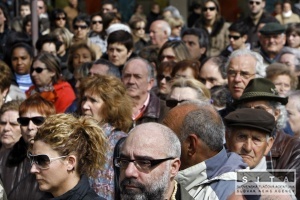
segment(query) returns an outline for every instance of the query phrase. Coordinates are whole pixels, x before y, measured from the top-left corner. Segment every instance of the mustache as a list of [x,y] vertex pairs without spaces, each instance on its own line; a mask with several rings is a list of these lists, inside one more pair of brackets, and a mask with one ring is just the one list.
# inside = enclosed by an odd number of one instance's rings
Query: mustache
[[120,185],[121,189],[121,191],[126,191],[125,186],[127,186],[128,185],[133,186],[140,189],[142,193],[145,192],[146,188],[145,186],[134,179],[132,178],[125,178],[121,181]]

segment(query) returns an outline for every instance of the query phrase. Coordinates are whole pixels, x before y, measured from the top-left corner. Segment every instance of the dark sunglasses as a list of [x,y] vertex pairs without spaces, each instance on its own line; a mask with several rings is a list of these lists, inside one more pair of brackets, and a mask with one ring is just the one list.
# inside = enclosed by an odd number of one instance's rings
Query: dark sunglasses
[[145,27],[136,27],[135,30],[145,30]]
[[241,38],[241,36],[228,35],[230,36],[228,36],[230,40],[232,38],[235,40],[237,40]]
[[45,117],[39,116],[30,118],[26,117],[19,117],[17,120],[18,123],[22,126],[28,126],[30,121],[31,121],[37,126],[38,126],[42,125],[45,121]]
[[187,100],[180,100],[180,101],[173,99],[169,99],[165,101],[167,102],[166,103],[167,107],[172,108],[173,108],[178,105],[178,104],[183,102]]
[[35,68],[32,67],[31,69],[31,73],[33,73],[35,71],[37,73],[41,73],[42,71],[47,69],[48,68],[43,68],[39,67]]
[[256,5],[260,5],[261,2],[253,1],[249,1],[250,6],[251,5],[256,4]]
[[35,164],[38,168],[43,169],[47,169],[51,166],[49,166],[52,161],[63,158],[67,157],[68,156],[63,156],[52,158],[51,158],[47,155],[43,154],[35,155],[33,155],[29,152],[27,155],[30,161],[31,165]]
[[66,17],[57,17],[54,19],[59,20],[66,20]]
[[207,10],[213,11],[217,8],[215,7],[204,7],[203,10],[204,12],[209,11]]
[[161,80],[166,79],[166,82],[168,82],[172,80],[172,77],[168,76],[161,75],[157,75],[158,80]]
[[87,29],[89,27],[86,25],[74,25],[74,29],[77,30],[80,28],[81,29]]
[[92,25],[93,23],[94,25],[98,23],[101,24],[102,24],[102,21],[92,21]]

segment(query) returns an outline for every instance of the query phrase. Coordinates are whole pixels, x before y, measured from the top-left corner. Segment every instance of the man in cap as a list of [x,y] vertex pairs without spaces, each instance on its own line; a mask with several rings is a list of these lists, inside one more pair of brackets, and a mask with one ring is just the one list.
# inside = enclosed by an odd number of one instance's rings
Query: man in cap
[[226,127],[226,145],[229,151],[239,154],[248,165],[252,169],[257,169],[266,170],[267,168],[265,156],[267,155],[273,145],[274,139],[272,134],[275,129],[275,119],[273,115],[264,110],[247,108],[242,108],[228,114],[224,119]]
[[[298,192],[300,190],[300,139],[291,136],[285,133],[283,129],[284,129],[287,123],[286,111],[284,105],[286,105],[288,101],[288,97],[281,97],[279,96],[275,86],[272,82],[264,78],[256,78],[251,80],[248,84],[239,100],[236,103],[238,107],[243,108],[262,109],[270,113],[275,117],[276,125],[276,132],[274,142],[269,155],[267,157],[267,169],[295,169],[296,171],[297,185],[296,185]],[[299,200],[300,197],[300,192],[297,193],[296,195]]]
[[185,187],[193,198],[201,200],[204,199],[227,199],[227,197],[235,191],[235,185],[236,177],[235,170],[241,169],[245,169],[247,165],[243,161],[241,157],[234,153],[227,153],[224,147],[223,142],[225,134],[225,128],[222,119],[212,105],[201,101],[187,101],[170,110],[162,122],[174,131],[180,140],[181,144],[181,167],[176,179],[179,183]]
[[262,55],[264,59],[264,63],[266,66],[270,64],[279,60],[281,53],[286,41],[285,28],[284,26],[280,24],[275,22],[270,22],[272,23],[268,23],[262,27],[259,31],[259,40],[261,47],[259,51],[261,55]]

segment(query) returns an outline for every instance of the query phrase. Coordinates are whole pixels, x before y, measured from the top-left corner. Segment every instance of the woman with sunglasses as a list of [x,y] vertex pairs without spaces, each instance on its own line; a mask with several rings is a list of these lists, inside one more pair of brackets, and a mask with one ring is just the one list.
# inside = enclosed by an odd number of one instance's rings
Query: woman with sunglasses
[[36,134],[38,129],[49,115],[55,114],[55,108],[53,104],[43,98],[38,94],[34,94],[24,101],[17,108],[17,112],[19,117],[15,120],[19,123],[18,127],[21,131],[22,137],[15,143],[10,151],[7,151],[0,154],[0,175],[3,182],[4,188],[8,195],[8,199],[13,200],[38,200],[45,196],[45,193],[40,191],[37,183],[34,175],[30,174],[30,164],[27,158],[27,150],[29,145],[33,143],[33,139]]
[[53,30],[57,28],[66,28],[67,25],[68,27],[67,19],[67,15],[65,11],[62,9],[58,8],[53,10],[52,11],[50,17],[51,30]]
[[157,96],[164,100],[166,99],[166,98],[169,94],[171,86],[172,76],[171,78],[171,73],[173,69],[176,64],[174,61],[165,61],[167,62],[162,62],[157,69],[157,85],[158,83],[157,90]]
[[96,175],[96,171],[101,169],[105,162],[105,156],[107,144],[105,136],[97,121],[89,117],[83,117],[77,118],[72,115],[64,114],[59,114],[48,117],[43,125],[39,129],[34,139],[34,143],[30,147],[28,154],[29,159],[31,164],[31,168],[30,172],[35,175],[40,190],[46,192],[51,193],[54,198],[52,199],[68,200],[72,199],[81,200],[102,200],[103,198],[98,196],[89,185],[88,178]]
[[149,39],[146,34],[145,31],[146,25],[146,21],[145,19],[138,16],[131,18],[131,20],[129,22],[129,26],[131,29],[133,38],[134,46],[133,52],[136,54],[140,54],[139,53],[144,47],[148,45]]
[[228,28],[230,24],[224,21],[226,20],[221,16],[220,7],[218,0],[204,0],[201,15],[201,17],[196,21],[195,26],[197,28],[204,28],[208,32],[210,36],[209,41],[210,39],[210,47],[207,52],[208,57],[209,56],[218,56],[221,52],[229,44],[228,37],[229,33]]
[[56,57],[51,54],[46,52],[43,52],[34,58],[33,64],[31,68],[30,73],[34,85],[30,87],[26,93],[27,97],[28,97],[36,93],[38,93],[44,98],[51,102],[55,105],[56,111],[57,113],[61,113],[65,111],[72,103],[75,98],[75,94],[71,86],[68,82],[62,80],[61,74],[61,70],[59,61]]
[[132,125],[132,105],[131,98],[129,97],[123,84],[119,79],[113,76],[105,76],[96,74],[92,77],[83,78],[80,85],[80,97],[79,104],[81,107],[81,114],[84,115],[91,116],[99,122],[99,124],[103,130],[108,141],[108,150],[105,156],[105,167],[101,170],[97,171],[97,178],[92,178],[90,182],[92,187],[98,195],[108,199],[114,199],[115,193],[113,161],[113,157],[115,145],[122,137],[126,137],[128,132]]
[[106,32],[103,26],[103,19],[101,13],[94,13],[96,14],[92,14],[90,18],[91,20],[91,30],[88,35],[90,42],[97,45],[101,48],[102,53],[105,53],[107,44],[106,41]]

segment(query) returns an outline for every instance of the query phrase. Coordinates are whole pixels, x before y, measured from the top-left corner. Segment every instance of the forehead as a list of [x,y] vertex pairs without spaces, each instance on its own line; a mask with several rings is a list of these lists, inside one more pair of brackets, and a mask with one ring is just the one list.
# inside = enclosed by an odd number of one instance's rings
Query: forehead
[[80,21],[76,21],[75,24],[78,25],[86,25],[86,22],[81,20]]
[[231,129],[232,133],[238,135],[238,134],[242,134],[250,136],[254,136],[263,137],[267,136],[268,134],[262,131],[256,129],[250,128],[245,128],[241,126],[242,127],[234,127]]
[[73,53],[76,54],[89,54],[90,56],[90,51],[88,49],[84,48],[80,48],[78,49]]
[[269,101],[265,100],[255,100],[257,101],[253,101],[245,102],[244,105],[249,106],[250,106],[265,105],[269,107],[270,107],[270,105]]
[[124,73],[141,74],[147,74],[148,76],[148,72],[147,67],[144,62],[140,60],[135,59],[133,60],[128,63],[127,64],[124,69]]
[[121,50],[126,50],[126,48],[124,44],[120,43],[110,43],[112,44],[108,44],[108,48],[113,48]]
[[229,64],[228,68],[231,69],[246,71],[251,72],[255,72],[256,62],[255,58],[250,55],[241,55],[233,58],[232,58]]
[[170,97],[174,99],[181,100],[193,99],[197,99],[198,94],[196,90],[192,88],[188,87],[175,87],[172,91]]
[[196,43],[198,42],[199,38],[198,36],[190,34],[187,34],[183,36],[183,40],[186,41],[192,41]]
[[214,2],[210,1],[209,1],[205,3],[205,6],[209,7],[216,6]]
[[[294,55],[289,53],[288,53],[283,54],[280,58],[280,60],[294,61],[292,60],[297,56]],[[293,59],[291,60],[289,59]]]
[[173,50],[170,46],[169,48],[164,49],[162,54],[167,55],[167,54],[170,55],[175,55]]

